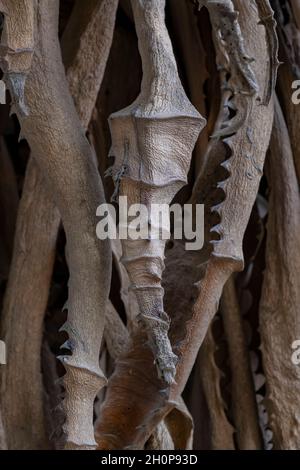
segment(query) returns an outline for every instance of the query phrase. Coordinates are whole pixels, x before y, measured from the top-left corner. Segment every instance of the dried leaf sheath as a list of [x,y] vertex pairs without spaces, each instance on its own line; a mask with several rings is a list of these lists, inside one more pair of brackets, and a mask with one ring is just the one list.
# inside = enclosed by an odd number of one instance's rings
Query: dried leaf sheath
[[[188,100],[179,79],[171,44],[164,21],[165,0],[132,0],[132,4],[143,67],[143,77],[140,94],[132,105],[110,116],[110,126],[112,137],[111,155],[115,157],[112,173],[119,195],[128,196],[128,204],[144,204],[150,212],[152,204],[169,204],[178,190],[185,184],[190,163],[191,155],[200,131],[204,124],[204,120]],[[175,357],[171,349],[167,334],[169,325],[168,317],[163,308],[163,290],[161,286],[161,279],[164,266],[165,240],[129,240],[122,240],[123,254],[123,262],[128,272],[132,288],[136,295],[140,310],[140,319],[147,331],[150,344],[154,354],[160,375],[166,382],[171,383],[175,372]],[[149,228],[149,239],[157,225],[150,214],[149,219],[143,221]]]
[[0,0],[0,11],[4,13],[5,19],[1,40],[1,67],[5,75],[4,78],[9,89],[10,89],[13,103],[17,108],[18,112],[24,114],[26,113],[26,106],[24,102],[24,89],[26,77],[30,69],[32,59],[34,44],[34,29],[36,0]]
[[76,447],[89,448],[95,445],[93,430],[93,402],[98,390],[105,381],[99,366],[99,352],[104,323],[104,315],[110,280],[110,247],[108,243],[99,242],[95,233],[96,219],[96,208],[104,199],[102,185],[95,164],[92,151],[82,129],[69,92],[61,59],[57,30],[58,26],[58,2],[45,0],[38,3],[37,17],[36,52],[33,59],[32,70],[28,77],[25,92],[25,98],[29,111],[28,116],[18,115],[21,126],[21,133],[27,140],[49,187],[53,189],[55,201],[60,211],[67,237],[70,271],[68,313],[68,321],[65,327],[69,336],[68,344],[73,355],[62,358],[66,369],[64,380],[66,391],[64,406],[66,414],[65,428],[68,447]]
[[[170,400],[176,401],[182,392],[195,361],[198,351],[207,331],[209,324],[217,309],[223,286],[232,272],[241,268],[243,263],[242,240],[256,196],[270,136],[273,113],[272,103],[267,107],[258,105],[253,96],[254,102],[247,121],[231,139],[231,158],[226,162],[230,176],[223,185],[226,197],[221,206],[222,227],[220,231],[221,241],[214,248],[214,252],[206,266],[199,291],[195,294],[192,307],[186,311],[174,345],[178,347],[179,357],[176,376],[177,385],[172,385],[170,393],[166,394],[158,380],[156,382],[151,368],[150,355],[136,334],[133,339],[131,348],[117,365],[116,370],[110,381],[102,413],[103,418],[99,427],[99,436],[100,448],[121,448],[129,441],[140,448],[161,418],[167,414],[170,408]],[[263,27],[257,24],[259,19],[255,5],[240,0],[234,2],[235,8],[240,11],[239,22],[244,37],[245,49],[250,56],[256,54],[256,60],[252,65],[260,90],[266,81],[268,54]],[[151,382],[151,395],[137,408],[128,410],[126,405],[135,393],[136,384],[145,383],[145,370],[147,370],[147,377]],[[126,382],[126,389],[121,399],[119,394],[120,386]],[[237,96],[238,111],[242,111]],[[119,423],[119,416],[125,418]]]
[[270,5],[269,0],[256,0],[256,3],[260,20],[260,24],[264,25],[266,32],[266,37],[270,55],[269,60],[269,66],[268,64],[269,71],[268,76],[265,87],[264,95],[262,103],[266,105],[269,103],[272,96],[272,93],[275,87],[277,79],[277,71],[280,64],[278,60],[278,52],[279,46],[277,34],[276,29],[277,24],[274,18],[274,13]]
[[229,74],[229,80],[224,86],[233,95],[238,94],[243,104],[236,116],[227,121],[223,122],[222,129],[215,131],[213,137],[219,137],[235,133],[245,122],[248,118],[252,105],[253,97],[258,91],[258,86],[255,75],[251,66],[253,59],[248,56],[245,50],[244,41],[238,20],[238,13],[231,0],[224,0],[220,1],[212,0],[199,0],[199,9],[204,5],[208,10],[212,26],[215,45],[217,54],[216,61],[219,69],[223,75]]
[[229,360],[231,371],[231,379],[232,411],[233,419],[236,431],[236,439],[239,450],[257,450],[262,448],[262,439],[259,427],[258,414],[254,385],[251,370],[249,353],[247,347],[242,315],[240,309],[233,275],[227,282],[224,287],[221,302],[221,310],[224,328],[228,346]]
[[[228,178],[217,185],[224,191],[225,197],[223,202],[211,209],[220,216],[220,223],[212,228],[212,232],[216,232],[219,236],[218,240],[213,240],[213,250],[207,265],[205,275],[198,285],[199,295],[193,309],[193,318],[186,323],[186,336],[179,349],[182,360],[178,363],[176,378],[179,387],[174,386],[171,395],[181,393],[187,379],[190,367],[194,362],[198,349],[204,338],[208,324],[216,312],[223,287],[231,273],[243,269],[243,238],[256,196],[263,171],[263,166],[271,132],[271,125],[273,117],[273,105],[272,101],[268,106],[261,106],[256,100],[256,96],[252,96],[251,109],[248,118],[237,132],[223,140],[230,150],[231,155],[222,165],[228,172]],[[254,55],[254,51],[260,51],[252,65],[259,89],[263,88],[268,72],[267,67],[269,52],[262,27],[258,25],[258,12],[254,7],[239,0],[235,0],[234,4],[239,13],[239,20],[244,39],[245,49]],[[243,113],[243,98],[236,94],[233,101],[237,111]],[[239,72],[233,67],[231,80],[240,81]],[[247,31],[252,33],[247,35]]]
[[[1,399],[10,449],[37,448],[45,448],[45,427],[43,409],[43,386],[42,382],[40,356],[43,326],[43,318],[46,308],[55,253],[56,239],[60,218],[40,170],[35,163],[33,155],[27,169],[18,213],[17,228],[14,243],[14,254],[2,314],[1,329],[7,345],[7,351],[11,359],[2,372],[2,395]],[[84,128],[86,128],[102,79],[112,39],[117,2],[88,0],[85,4],[78,0],[62,38],[62,51],[67,67],[67,79],[73,82],[74,102]],[[87,87],[89,100],[85,100],[86,94],[80,94],[76,87],[80,88],[85,75],[90,76],[94,66],[97,61],[97,74],[93,73],[93,82]],[[80,39],[71,56],[67,46],[67,34],[74,38],[75,33]],[[27,331],[31,336],[31,341],[20,345],[19,338]],[[76,18],[80,18],[82,30],[78,30]],[[94,52],[92,56],[82,53],[87,49]],[[32,288],[28,292],[28,284]]]
[[63,60],[65,67],[70,91],[73,99],[83,127],[87,130],[104,74],[113,37],[118,0],[85,0],[84,5],[82,0],[77,0],[73,8],[71,16],[62,37],[61,43]]
[[4,429],[2,421],[2,414],[0,409],[0,450],[7,450],[6,438]]
[[298,181],[300,181],[300,150],[299,139],[300,117],[300,107],[294,104],[291,98],[293,81],[300,79],[300,58],[299,54],[300,48],[300,18],[299,14],[300,10],[298,1],[290,0],[292,1],[279,2],[278,0],[273,2],[278,23],[278,33],[280,42],[281,56],[284,63],[279,69],[278,80],[278,94],[288,129]]
[[216,363],[215,356],[217,345],[213,336],[212,324],[208,330],[199,352],[200,371],[203,390],[207,401],[210,416],[211,438],[211,450],[235,450],[234,438],[233,438],[235,429],[229,421],[225,412],[225,405],[221,391],[221,380],[222,374]]
[[267,395],[265,404],[269,415],[269,422],[273,435],[275,449],[299,449],[300,445],[299,431],[300,427],[300,372],[299,365],[293,363],[292,358],[293,351],[292,345],[295,340],[299,340],[300,336],[299,304],[300,300],[300,203],[299,190],[290,142],[285,121],[279,104],[276,99],[274,124],[270,148],[270,157],[267,163],[267,175],[271,188],[267,229],[266,266],[260,308],[260,328],[263,365],[266,378]]

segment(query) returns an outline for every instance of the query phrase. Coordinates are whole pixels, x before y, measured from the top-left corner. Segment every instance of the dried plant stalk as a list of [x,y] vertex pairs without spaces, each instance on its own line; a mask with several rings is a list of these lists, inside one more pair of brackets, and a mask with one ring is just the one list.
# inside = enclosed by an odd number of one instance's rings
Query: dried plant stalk
[[[104,199],[102,186],[95,164],[93,154],[78,120],[69,92],[61,60],[57,33],[58,17],[58,2],[43,1],[39,3],[37,11],[36,52],[33,59],[31,72],[28,77],[25,94],[29,110],[28,117],[17,111],[21,126],[21,132],[27,139],[49,186],[53,188],[55,201],[60,211],[67,236],[67,241],[70,255],[69,308],[68,321],[64,328],[69,336],[68,344],[73,354],[62,358],[66,369],[64,380],[66,389],[66,396],[64,403],[66,414],[66,422],[64,426],[68,447],[76,447],[89,448],[95,445],[92,422],[93,416],[93,402],[98,390],[105,382],[103,375],[99,367],[99,350],[104,323],[103,319],[109,287],[110,259],[110,248],[107,242],[100,243],[95,234],[96,208]],[[59,158],[62,153],[64,158]]]
[[283,54],[284,61],[290,68],[296,79],[300,77],[299,60],[299,34],[297,21],[294,15],[294,10],[292,7],[290,0],[273,0],[273,3],[278,23],[278,31],[280,40],[281,54]]
[[34,42],[34,29],[36,0],[1,0],[0,5],[0,11],[4,14],[5,18],[4,26],[1,38],[1,67],[4,73],[5,80],[11,91],[13,103],[17,108],[18,112],[22,114],[26,113],[26,107],[24,101],[24,89],[26,77],[30,69],[33,54]]
[[[8,362],[1,370],[1,403],[3,415],[3,421],[7,436],[7,442],[9,449],[33,449],[48,448],[49,444],[46,435],[43,408],[43,390],[40,359],[43,330],[43,318],[46,307],[54,260],[56,243],[56,237],[60,218],[57,210],[49,197],[45,184],[44,178],[32,159],[28,165],[24,185],[25,190],[19,204],[13,256],[1,319],[1,334],[6,343]],[[48,288],[44,296],[39,288],[45,284]],[[38,190],[38,198],[34,197]]]
[[173,382],[176,361],[167,336],[169,321],[163,306],[163,290],[161,286],[161,279],[164,266],[164,256],[165,240],[151,239],[159,224],[152,214],[151,204],[169,204],[178,190],[186,183],[187,173],[190,163],[191,155],[200,131],[204,124],[204,120],[191,104],[187,98],[179,79],[171,44],[164,21],[165,0],[132,0],[132,4],[143,67],[143,77],[140,94],[131,106],[110,116],[110,125],[112,137],[111,155],[116,157],[112,172],[118,194],[128,198],[128,204],[144,204],[149,212],[149,218],[141,220],[143,224],[149,227],[149,240],[122,240],[123,255],[122,261],[126,268],[139,305],[140,313],[139,318],[146,329],[155,358],[160,376],[168,383]]
[[[172,438],[176,449],[189,448],[192,438],[193,424],[190,417],[182,407],[182,402],[180,398],[176,402],[168,403],[168,390],[165,383],[158,379],[156,369],[153,363],[153,354],[146,342],[146,335],[141,333],[140,329],[134,328],[129,347],[116,362],[115,370],[109,380],[106,397],[96,427],[96,432],[99,449],[115,449],[126,448],[132,445],[136,448],[143,448],[146,442],[150,437],[157,425],[153,426],[153,422],[160,423],[160,418],[164,418],[171,431]],[[173,330],[175,310],[178,314],[177,330],[182,334],[182,321],[183,315],[188,313],[192,296],[191,289],[194,280],[199,275],[197,265],[199,259],[195,260],[195,252],[190,251],[185,254],[181,243],[175,242],[175,248],[171,250],[173,264],[169,267],[170,256],[167,249],[166,259],[168,272],[164,271],[164,285],[168,310],[172,313],[173,321],[171,325]],[[182,413],[172,422],[177,423],[176,428],[169,426],[169,422],[177,411]],[[178,277],[185,281],[178,285]],[[131,402],[139,406],[130,406]],[[119,416],[123,416],[121,422]]]
[[[165,420],[158,424],[158,426],[153,430],[153,434],[149,438],[145,447],[149,450],[161,449],[162,450],[183,449],[192,449],[193,437],[193,420],[182,399],[179,399],[173,410],[167,415]],[[106,320],[104,334],[105,341],[110,355],[116,361],[120,356],[125,354],[129,341],[129,332],[121,320],[113,305],[109,300],[106,315]],[[99,418],[95,423],[96,436],[98,433],[98,429],[101,424],[101,408]],[[128,313],[127,308],[132,306],[126,305],[126,313]],[[122,268],[121,263],[119,268]]]
[[[202,342],[211,319],[216,311],[224,284],[232,272],[243,268],[243,258],[242,241],[256,195],[262,174],[264,160],[270,137],[273,112],[273,105],[272,101],[268,106],[260,106],[253,95],[251,109],[248,118],[236,134],[223,140],[231,152],[231,156],[221,165],[229,172],[229,178],[218,185],[225,193],[225,200],[219,206],[211,208],[220,215],[220,223],[211,230],[219,235],[220,239],[213,241],[213,251],[207,264],[205,274],[199,285],[199,296],[194,306],[193,318],[186,325],[187,330],[185,338],[179,348],[182,359],[178,364],[176,378],[178,386],[174,387],[174,391],[181,390],[186,382],[191,366],[194,362],[199,346]],[[250,6],[237,0],[234,5],[239,12],[239,19],[243,33],[246,50],[251,52],[257,59],[252,63],[259,90],[266,81],[266,64],[270,53],[265,42],[264,31],[254,24],[259,14]],[[231,71],[234,83],[240,83],[239,71],[234,67]],[[238,115],[241,103],[238,95],[233,97]]]
[[171,436],[167,428],[161,423],[159,423],[156,434],[151,436],[147,443],[146,442],[145,450],[174,450],[174,444],[172,440]]
[[[226,197],[223,203],[214,209],[219,211],[221,223],[213,230],[220,234],[220,240],[215,241],[212,255],[206,265],[200,288],[192,307],[192,317],[182,326],[182,317],[180,330],[176,337],[176,344],[179,357],[176,374],[176,383],[169,392],[159,381],[155,380],[154,373],[151,369],[151,355],[143,343],[144,339],[134,335],[130,349],[120,360],[108,387],[106,400],[102,410],[103,418],[99,428],[100,448],[123,448],[128,439],[137,446],[142,446],[154,427],[170,410],[183,390],[211,320],[217,309],[224,284],[234,270],[242,269],[243,263],[242,240],[256,196],[271,132],[271,125],[273,117],[273,103],[263,107],[258,102],[253,94],[248,119],[238,119],[239,125],[244,122],[235,134],[229,138],[223,140],[230,150],[232,156],[222,165],[228,170],[230,177],[219,186],[224,190]],[[240,29],[244,37],[244,47],[248,56],[254,56],[256,60],[252,65],[258,88],[263,89],[269,75],[267,64],[271,53],[268,49],[264,28],[257,24],[259,19],[257,10],[247,2],[235,1],[234,6],[239,12]],[[138,383],[145,389],[145,385],[150,382],[149,392],[139,407],[127,412],[124,407]],[[244,114],[244,98],[240,102],[240,97],[237,93],[234,97],[234,104],[238,113]],[[232,72],[235,84],[244,83],[244,77],[239,75],[239,70],[234,66]],[[123,405],[117,395],[120,383],[126,383],[126,393],[122,394]],[[223,130],[230,129],[230,123],[224,122]],[[147,380],[143,374],[147,369]],[[130,369],[132,377],[127,377]],[[117,422],[122,415],[122,423]],[[130,418],[126,420],[127,413]]]
[[4,429],[2,421],[1,409],[0,411],[0,450],[7,450],[6,438]]
[[138,305],[137,300],[134,293],[130,289],[130,281],[125,266],[121,263],[122,253],[122,246],[120,240],[117,239],[112,241],[112,248],[114,261],[117,269],[120,280],[121,286],[120,291],[120,295],[125,308],[126,316],[126,320],[127,328],[130,333],[134,327],[137,318],[139,313],[139,309]]
[[102,81],[104,74],[113,36],[118,0],[88,0],[83,3],[81,0],[77,0],[74,7],[69,21],[62,37],[62,51],[64,64],[67,72],[67,77],[70,91],[76,106],[82,125],[87,130]]
[[300,264],[299,260],[300,240],[300,202],[298,185],[288,133],[279,103],[277,100],[275,117],[270,149],[270,160],[268,161],[267,174],[271,189],[267,230],[266,267],[260,309],[260,330],[262,345],[263,365],[266,378],[267,393],[266,406],[268,412],[270,428],[273,432],[274,447],[278,449],[299,449],[300,443],[299,425],[300,421],[299,410],[300,383],[299,376],[299,366],[292,363],[292,343],[300,338],[299,306],[300,280]]
[[276,29],[277,24],[274,18],[274,13],[270,5],[269,0],[255,0],[257,5],[258,13],[260,20],[260,24],[264,25],[266,32],[266,37],[269,50],[268,77],[266,81],[264,94],[262,103],[266,105],[271,101],[273,91],[275,87],[277,79],[277,71],[280,64],[278,60],[278,51],[279,47]]
[[193,419],[183,399],[180,397],[178,401],[175,403],[173,408],[167,416],[166,416],[164,421],[171,436],[172,440],[174,444],[174,448],[180,450],[192,450],[193,448],[194,426]]
[[284,63],[279,69],[278,82],[278,96],[287,124],[298,180],[300,182],[300,151],[299,138],[300,116],[300,107],[294,104],[291,97],[293,91],[292,86],[293,82],[300,79],[300,28],[295,15],[296,2],[293,0],[289,3],[288,1],[282,2],[275,0],[274,4],[278,21],[278,29],[282,55]]
[[[43,408],[43,388],[40,370],[40,355],[43,325],[43,318],[46,306],[52,273],[56,239],[60,221],[60,217],[40,171],[32,159],[28,166],[23,189],[23,194],[18,214],[17,228],[14,244],[15,248],[2,316],[2,328],[5,332],[8,354],[11,359],[3,372],[3,387],[2,398],[6,428],[10,437],[8,447],[12,449],[35,448],[44,448],[48,446],[45,428]],[[86,96],[75,93],[75,102],[82,124],[86,127],[101,83],[112,39],[117,0],[107,6],[107,2],[90,0],[84,4],[78,2],[72,14],[63,39],[63,54],[68,65],[67,74],[80,88],[80,81],[76,79],[76,70],[83,80],[83,71],[89,76],[94,67],[94,60],[98,63],[97,74],[93,75],[93,89],[89,89],[89,101],[85,101]],[[80,42],[81,48],[88,49],[92,40],[94,59],[81,53],[81,49],[73,51],[72,58],[68,59],[67,36],[78,32],[76,18],[84,16],[84,35]],[[23,348],[19,344],[19,339],[27,329],[30,333],[32,341],[23,343]],[[89,22],[89,17],[97,18],[99,22]],[[76,60],[76,68],[70,65]],[[28,294],[28,285],[32,286]],[[97,49],[93,44],[100,44]],[[88,6],[88,14],[84,15]],[[103,11],[103,5],[108,8]]]
[[245,122],[248,118],[252,103],[252,97],[256,95],[258,87],[251,65],[252,60],[247,54],[245,50],[243,37],[237,17],[239,16],[231,0],[224,0],[220,1],[212,0],[199,0],[199,9],[204,5],[208,10],[214,33],[214,39],[217,55],[217,64],[219,69],[231,73],[229,88],[231,92],[240,95],[240,99],[244,102],[242,107],[235,117],[223,123],[222,129],[214,131],[213,137],[219,137],[235,133]]
[[217,366],[215,360],[214,355],[216,351],[216,344],[213,336],[212,329],[210,326],[199,352],[199,356],[201,376],[201,380],[209,411],[211,432],[211,450],[234,450],[235,446],[233,437],[234,433],[234,428],[229,422],[225,413],[223,399],[221,393],[221,372]]
[[[109,300],[106,312],[106,319],[104,333],[104,338],[110,355],[115,361],[123,353],[125,352],[129,341],[129,333],[111,302]],[[174,444],[170,433],[165,423],[162,421],[157,427],[148,441],[146,446],[147,450],[174,450]],[[97,419],[94,425],[97,433]],[[100,415],[101,413],[101,406],[100,408]]]
[[160,422],[156,428],[154,433],[150,437],[146,444],[145,449],[148,450],[193,450],[193,438],[194,432],[193,419],[182,398],[181,398],[176,405],[165,418],[165,420]]
[[300,4],[299,0],[293,0],[289,3],[291,3],[291,5],[295,19],[296,23],[298,29],[300,29]]
[[221,308],[223,323],[228,345],[230,366],[232,379],[231,380],[232,411],[238,447],[241,450],[257,450],[262,448],[262,440],[259,423],[255,392],[246,340],[243,327],[242,319],[237,297],[235,285],[233,276],[231,277],[224,286],[221,302]]
[[7,280],[13,249],[13,239],[15,228],[18,207],[19,199],[16,175],[12,163],[5,140],[1,137],[0,142],[0,216],[1,220],[0,239],[0,281]]

